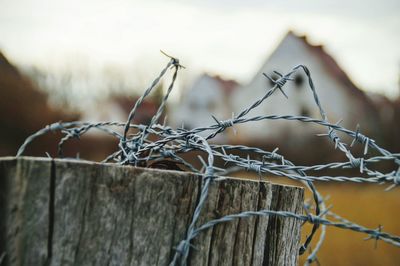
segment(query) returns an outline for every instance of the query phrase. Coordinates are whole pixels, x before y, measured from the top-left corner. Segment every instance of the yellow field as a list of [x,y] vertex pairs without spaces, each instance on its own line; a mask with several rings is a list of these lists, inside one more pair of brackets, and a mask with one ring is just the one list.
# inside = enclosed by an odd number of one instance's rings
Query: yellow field
[[[366,227],[371,228],[376,228],[381,224],[383,227],[383,231],[400,236],[400,187],[395,188],[388,192],[384,192],[385,186],[379,185],[369,185],[333,182],[331,183],[322,183],[316,184],[318,191],[324,196],[330,195],[330,199],[327,202],[327,206],[333,205],[332,211],[347,219]],[[337,265],[400,265],[400,248],[388,244],[382,241],[377,241],[377,248],[375,248],[375,240],[363,241],[368,235],[338,228],[328,227],[327,232],[326,239],[318,255],[319,262],[324,266]],[[286,179],[273,177],[267,179],[273,183],[281,183],[295,185],[300,185]],[[309,234],[311,226],[306,225],[302,228],[303,242],[307,233]],[[252,178],[255,177],[248,173],[242,173],[235,175],[241,177],[246,176]],[[306,254],[300,257],[300,266],[305,262]],[[306,190],[306,198],[310,198],[311,193]],[[318,238],[314,237],[313,244],[315,244]]]
[[[377,185],[336,184],[323,184],[318,186],[320,192],[324,195],[331,195],[331,199],[328,200],[328,205],[333,204],[332,211],[337,213],[343,217],[359,224],[371,228],[376,228],[381,224],[384,231],[400,236],[400,188],[396,188],[388,192],[383,191],[385,187]],[[319,260],[323,265],[400,265],[400,249],[381,241],[377,241],[377,247],[375,250],[375,240],[363,241],[366,235],[359,233],[341,229],[329,227],[327,231],[327,238],[318,256]],[[310,230],[306,226],[303,230],[303,236]],[[303,255],[301,262],[306,258]]]

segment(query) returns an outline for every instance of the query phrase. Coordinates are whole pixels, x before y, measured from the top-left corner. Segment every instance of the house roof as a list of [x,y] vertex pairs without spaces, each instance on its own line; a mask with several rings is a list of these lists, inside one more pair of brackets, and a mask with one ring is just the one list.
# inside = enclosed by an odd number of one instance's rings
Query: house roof
[[323,65],[329,73],[337,79],[350,94],[355,95],[362,99],[363,101],[369,103],[367,104],[372,104],[367,96],[361,89],[356,86],[350,78],[343,70],[338,64],[333,57],[326,52],[323,45],[312,45],[308,40],[306,35],[296,35],[293,31],[289,31],[284,39],[289,36],[295,37],[300,40],[304,43],[306,48],[318,58],[322,61]]
[[231,79],[225,79],[223,78],[219,75],[211,75],[206,73],[204,74],[203,74],[202,78],[205,77],[215,80],[218,84],[220,89],[222,90],[224,94],[229,96],[239,85],[240,84],[236,81]]
[[[136,115],[134,118],[133,123],[140,124],[148,124],[154,115],[157,111],[159,104],[151,99],[145,99],[138,107]],[[127,117],[136,102],[139,98],[139,96],[131,97],[124,95],[112,95],[107,101],[113,102],[118,105],[126,116]],[[162,122],[163,117],[162,115],[161,120]]]

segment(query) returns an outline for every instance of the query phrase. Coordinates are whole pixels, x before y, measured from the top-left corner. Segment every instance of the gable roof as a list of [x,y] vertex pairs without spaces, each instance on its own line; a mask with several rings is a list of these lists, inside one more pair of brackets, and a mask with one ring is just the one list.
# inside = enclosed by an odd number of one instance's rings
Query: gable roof
[[329,73],[337,79],[350,94],[355,95],[361,98],[362,100],[370,103],[369,99],[363,91],[355,85],[348,75],[346,74],[333,57],[326,52],[323,45],[312,45],[308,40],[306,35],[296,35],[293,31],[289,31],[286,35],[282,42],[289,36],[296,38],[302,42],[309,51],[313,54],[320,60],[321,60],[322,64]]
[[223,78],[219,75],[211,75],[207,73],[205,73],[198,79],[206,78],[214,80],[218,85],[218,87],[224,94],[228,96],[232,94],[232,93],[239,85],[240,84],[236,81],[232,79],[227,79]]

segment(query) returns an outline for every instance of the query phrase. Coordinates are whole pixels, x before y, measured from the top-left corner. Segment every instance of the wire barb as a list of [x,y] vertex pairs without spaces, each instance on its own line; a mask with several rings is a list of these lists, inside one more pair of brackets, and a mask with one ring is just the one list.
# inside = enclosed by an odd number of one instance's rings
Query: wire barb
[[[202,232],[218,224],[238,219],[259,216],[277,216],[313,224],[311,231],[299,250],[300,255],[310,250],[306,263],[318,262],[316,255],[325,238],[325,226],[332,226],[367,234],[369,239],[381,240],[400,248],[400,237],[382,231],[382,225],[375,229],[369,229],[349,221],[330,211],[332,206],[325,208],[326,199],[317,191],[314,181],[327,182],[344,182],[378,184],[388,184],[387,192],[400,184],[400,154],[392,153],[378,146],[375,141],[362,134],[358,124],[355,132],[340,126],[341,120],[334,124],[330,123],[320,101],[309,70],[304,64],[296,66],[284,76],[278,72],[274,72],[279,78],[275,80],[263,73],[275,86],[236,116],[226,120],[219,120],[212,114],[212,118],[216,124],[190,129],[186,129],[182,121],[182,128],[172,128],[166,125],[166,115],[162,126],[158,122],[164,112],[170,94],[175,84],[179,69],[183,68],[178,59],[160,51],[166,56],[171,59],[139,99],[134,104],[125,123],[108,121],[104,122],[57,122],[49,125],[28,137],[18,150],[17,156],[21,156],[29,144],[37,138],[51,132],[61,132],[63,136],[58,144],[59,156],[62,156],[62,147],[72,138],[80,139],[82,135],[93,129],[98,130],[118,140],[117,150],[105,158],[102,162],[113,162],[123,165],[144,166],[154,161],[166,159],[173,162],[182,164],[185,169],[196,173],[202,178],[200,195],[184,238],[180,241],[170,265],[185,264],[188,258],[190,249],[195,247],[190,242]],[[313,202],[304,202],[305,215],[281,210],[249,210],[236,214],[231,214],[200,224],[198,222],[207,198],[210,184],[218,178],[218,174],[230,172],[232,168],[236,171],[253,171],[259,175],[265,174],[282,177],[301,182],[311,191]],[[344,154],[348,160],[314,165],[296,165],[278,152],[278,147],[271,152],[258,148],[241,145],[217,144],[210,144],[214,137],[230,127],[236,132],[234,126],[246,123],[253,123],[267,121],[283,120],[288,122],[297,121],[306,124],[314,124],[324,127],[325,133],[316,135],[328,137],[334,144],[335,149]],[[308,79],[308,84],[320,113],[320,119],[303,116],[289,115],[261,115],[250,117],[246,115],[259,106],[278,89],[287,98],[283,89],[296,71],[303,71]],[[139,125],[132,123],[139,106],[157,85],[168,70],[173,72],[172,79],[157,111],[148,125]],[[339,137],[338,133],[352,138],[350,149],[357,141],[364,146],[364,157],[355,157]],[[350,168],[359,168],[360,176],[351,177],[339,175],[329,176],[318,174],[322,170],[345,170]],[[385,172],[379,169],[379,163],[394,162],[395,168]],[[317,243],[311,250],[312,239],[319,235]],[[187,161],[185,155],[192,153],[197,154]],[[378,154],[374,156],[368,154],[368,148]],[[225,170],[221,167],[229,164],[230,168]],[[335,221],[325,218],[333,217]],[[204,138],[209,132],[213,133]],[[318,235],[317,230],[322,230]]]

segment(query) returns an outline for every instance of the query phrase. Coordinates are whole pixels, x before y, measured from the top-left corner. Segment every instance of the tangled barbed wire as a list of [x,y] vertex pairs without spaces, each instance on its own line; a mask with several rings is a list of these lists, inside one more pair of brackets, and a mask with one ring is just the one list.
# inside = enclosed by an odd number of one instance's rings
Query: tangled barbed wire
[[[371,238],[387,242],[400,248],[400,237],[382,231],[381,225],[376,229],[370,229],[349,221],[334,213],[325,204],[325,200],[317,190],[313,181],[334,182],[346,182],[387,184],[386,192],[400,184],[400,154],[392,153],[378,146],[374,140],[362,134],[357,126],[356,132],[345,128],[338,123],[330,123],[321,104],[308,68],[303,65],[296,66],[285,75],[275,72],[279,78],[275,80],[264,74],[274,85],[263,96],[237,115],[227,120],[219,120],[213,115],[214,124],[192,129],[178,128],[174,129],[164,123],[159,123],[170,94],[174,86],[179,70],[183,67],[176,58],[166,55],[171,59],[134,105],[126,122],[59,122],[51,124],[28,137],[17,152],[17,156],[21,156],[29,144],[38,137],[48,133],[58,131],[64,134],[58,145],[58,155],[62,156],[63,146],[68,140],[79,137],[93,129],[99,130],[118,139],[119,143],[116,151],[105,158],[102,162],[113,162],[124,165],[147,166],[151,163],[166,159],[180,164],[189,171],[195,172],[203,177],[201,193],[185,238],[179,244],[170,265],[186,264],[192,240],[202,232],[220,223],[253,216],[278,216],[310,223],[314,226],[299,251],[300,256],[310,249],[310,243],[318,229],[322,228],[318,241],[304,263],[308,265],[317,260],[317,254],[324,240],[327,225],[367,234]],[[290,212],[266,210],[256,211],[250,210],[240,213],[228,215],[198,226],[198,219],[206,201],[210,184],[217,177],[241,170],[252,171],[260,175],[266,174],[280,176],[301,182],[312,192],[313,204],[307,201],[304,204],[305,215]],[[279,153],[277,148],[272,151],[266,151],[259,148],[240,145],[222,145],[209,143],[213,138],[227,129],[239,124],[256,122],[266,120],[298,121],[303,123],[314,124],[324,127],[328,131],[318,136],[326,136],[333,142],[335,149],[339,149],[346,157],[348,161],[306,166],[296,165]],[[284,88],[286,83],[292,81],[293,74],[300,71],[304,72],[308,79],[308,83],[322,119],[291,115],[277,115],[247,116],[251,111],[260,105],[278,90],[287,98]],[[171,68],[173,72],[172,79],[157,111],[148,125],[136,124],[131,123],[140,105]],[[328,169],[351,169],[358,169],[361,175],[352,177],[342,176],[310,175],[310,171],[316,172]],[[373,165],[385,161],[392,161],[395,166],[393,170],[388,172],[377,171]],[[201,168],[195,166],[194,162],[188,161],[183,155],[195,151],[207,155],[197,157],[201,164]],[[357,142],[364,145],[363,157],[355,157],[349,149]],[[354,139],[349,145],[342,141],[337,131]],[[214,163],[217,158],[224,163],[221,167]],[[369,150],[375,150],[375,155],[370,155]],[[234,154],[238,151],[247,156]]]

